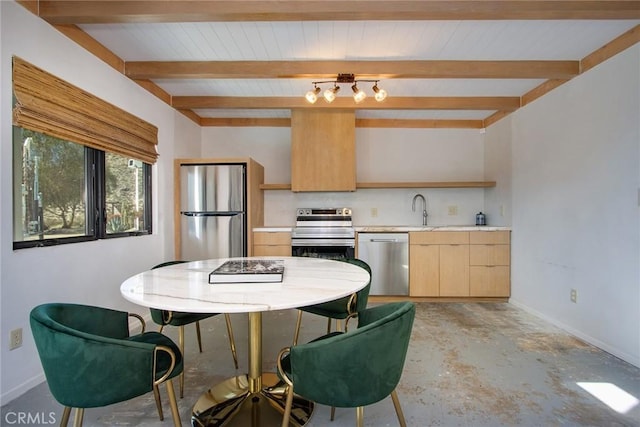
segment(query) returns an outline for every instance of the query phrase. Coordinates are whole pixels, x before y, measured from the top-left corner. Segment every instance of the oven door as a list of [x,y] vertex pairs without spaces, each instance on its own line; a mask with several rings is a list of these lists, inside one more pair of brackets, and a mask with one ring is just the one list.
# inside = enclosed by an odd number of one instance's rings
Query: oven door
[[355,257],[355,240],[347,239],[324,239],[320,238],[310,239],[294,239],[292,241],[292,256],[299,257],[311,257],[338,260],[342,260]]

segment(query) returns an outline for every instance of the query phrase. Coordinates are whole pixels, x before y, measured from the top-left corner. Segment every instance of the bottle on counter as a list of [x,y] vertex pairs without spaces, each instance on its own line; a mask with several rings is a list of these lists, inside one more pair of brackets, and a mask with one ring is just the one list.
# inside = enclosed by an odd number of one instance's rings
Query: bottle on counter
[[476,226],[485,226],[486,224],[486,215],[481,212],[479,212],[476,216]]

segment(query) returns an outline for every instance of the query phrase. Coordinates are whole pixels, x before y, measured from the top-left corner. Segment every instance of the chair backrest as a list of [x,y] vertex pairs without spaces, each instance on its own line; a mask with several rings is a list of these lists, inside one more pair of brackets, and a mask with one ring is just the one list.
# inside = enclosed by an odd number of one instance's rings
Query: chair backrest
[[355,311],[359,312],[366,309],[368,302],[368,298],[370,290],[371,285],[372,271],[369,265],[364,261],[360,259],[356,258],[349,258],[344,261],[358,266],[364,269],[369,273],[370,277],[369,281],[365,287],[356,293],[356,304]]
[[50,390],[57,401],[66,406],[80,408],[98,407],[130,399],[152,390],[153,374],[153,350],[155,346],[151,344],[129,340],[128,321],[128,313],[99,307],[60,303],[51,303],[37,306],[31,311],[30,318],[31,329]]
[[368,405],[384,399],[394,390],[400,380],[410,339],[415,312],[415,305],[409,301],[381,305],[361,311],[358,316],[358,328],[343,334],[333,336],[292,347],[290,351],[291,375],[295,393],[318,403],[338,407],[355,407]]

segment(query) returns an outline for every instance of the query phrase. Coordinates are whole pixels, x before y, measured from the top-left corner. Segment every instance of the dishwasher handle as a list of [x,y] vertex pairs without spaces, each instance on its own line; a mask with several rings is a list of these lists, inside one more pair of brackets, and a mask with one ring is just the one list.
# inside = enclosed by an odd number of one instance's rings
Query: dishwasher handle
[[379,239],[373,238],[368,240],[370,241],[368,242],[374,242],[391,243],[395,243],[399,242],[399,240],[394,238],[392,239]]

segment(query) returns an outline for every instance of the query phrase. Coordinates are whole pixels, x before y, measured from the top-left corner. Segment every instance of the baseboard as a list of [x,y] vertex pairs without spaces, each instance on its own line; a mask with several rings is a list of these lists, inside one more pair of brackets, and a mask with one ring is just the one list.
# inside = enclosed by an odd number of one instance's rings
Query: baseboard
[[0,406],[3,406],[15,399],[19,397],[33,388],[37,386],[46,381],[46,379],[43,372],[29,380],[10,390],[2,393],[0,396]]
[[510,303],[519,308],[537,317],[550,323],[559,328],[584,341],[618,358],[639,368],[640,368],[640,359],[607,344],[585,333],[567,325],[536,310],[522,303],[511,299]]

